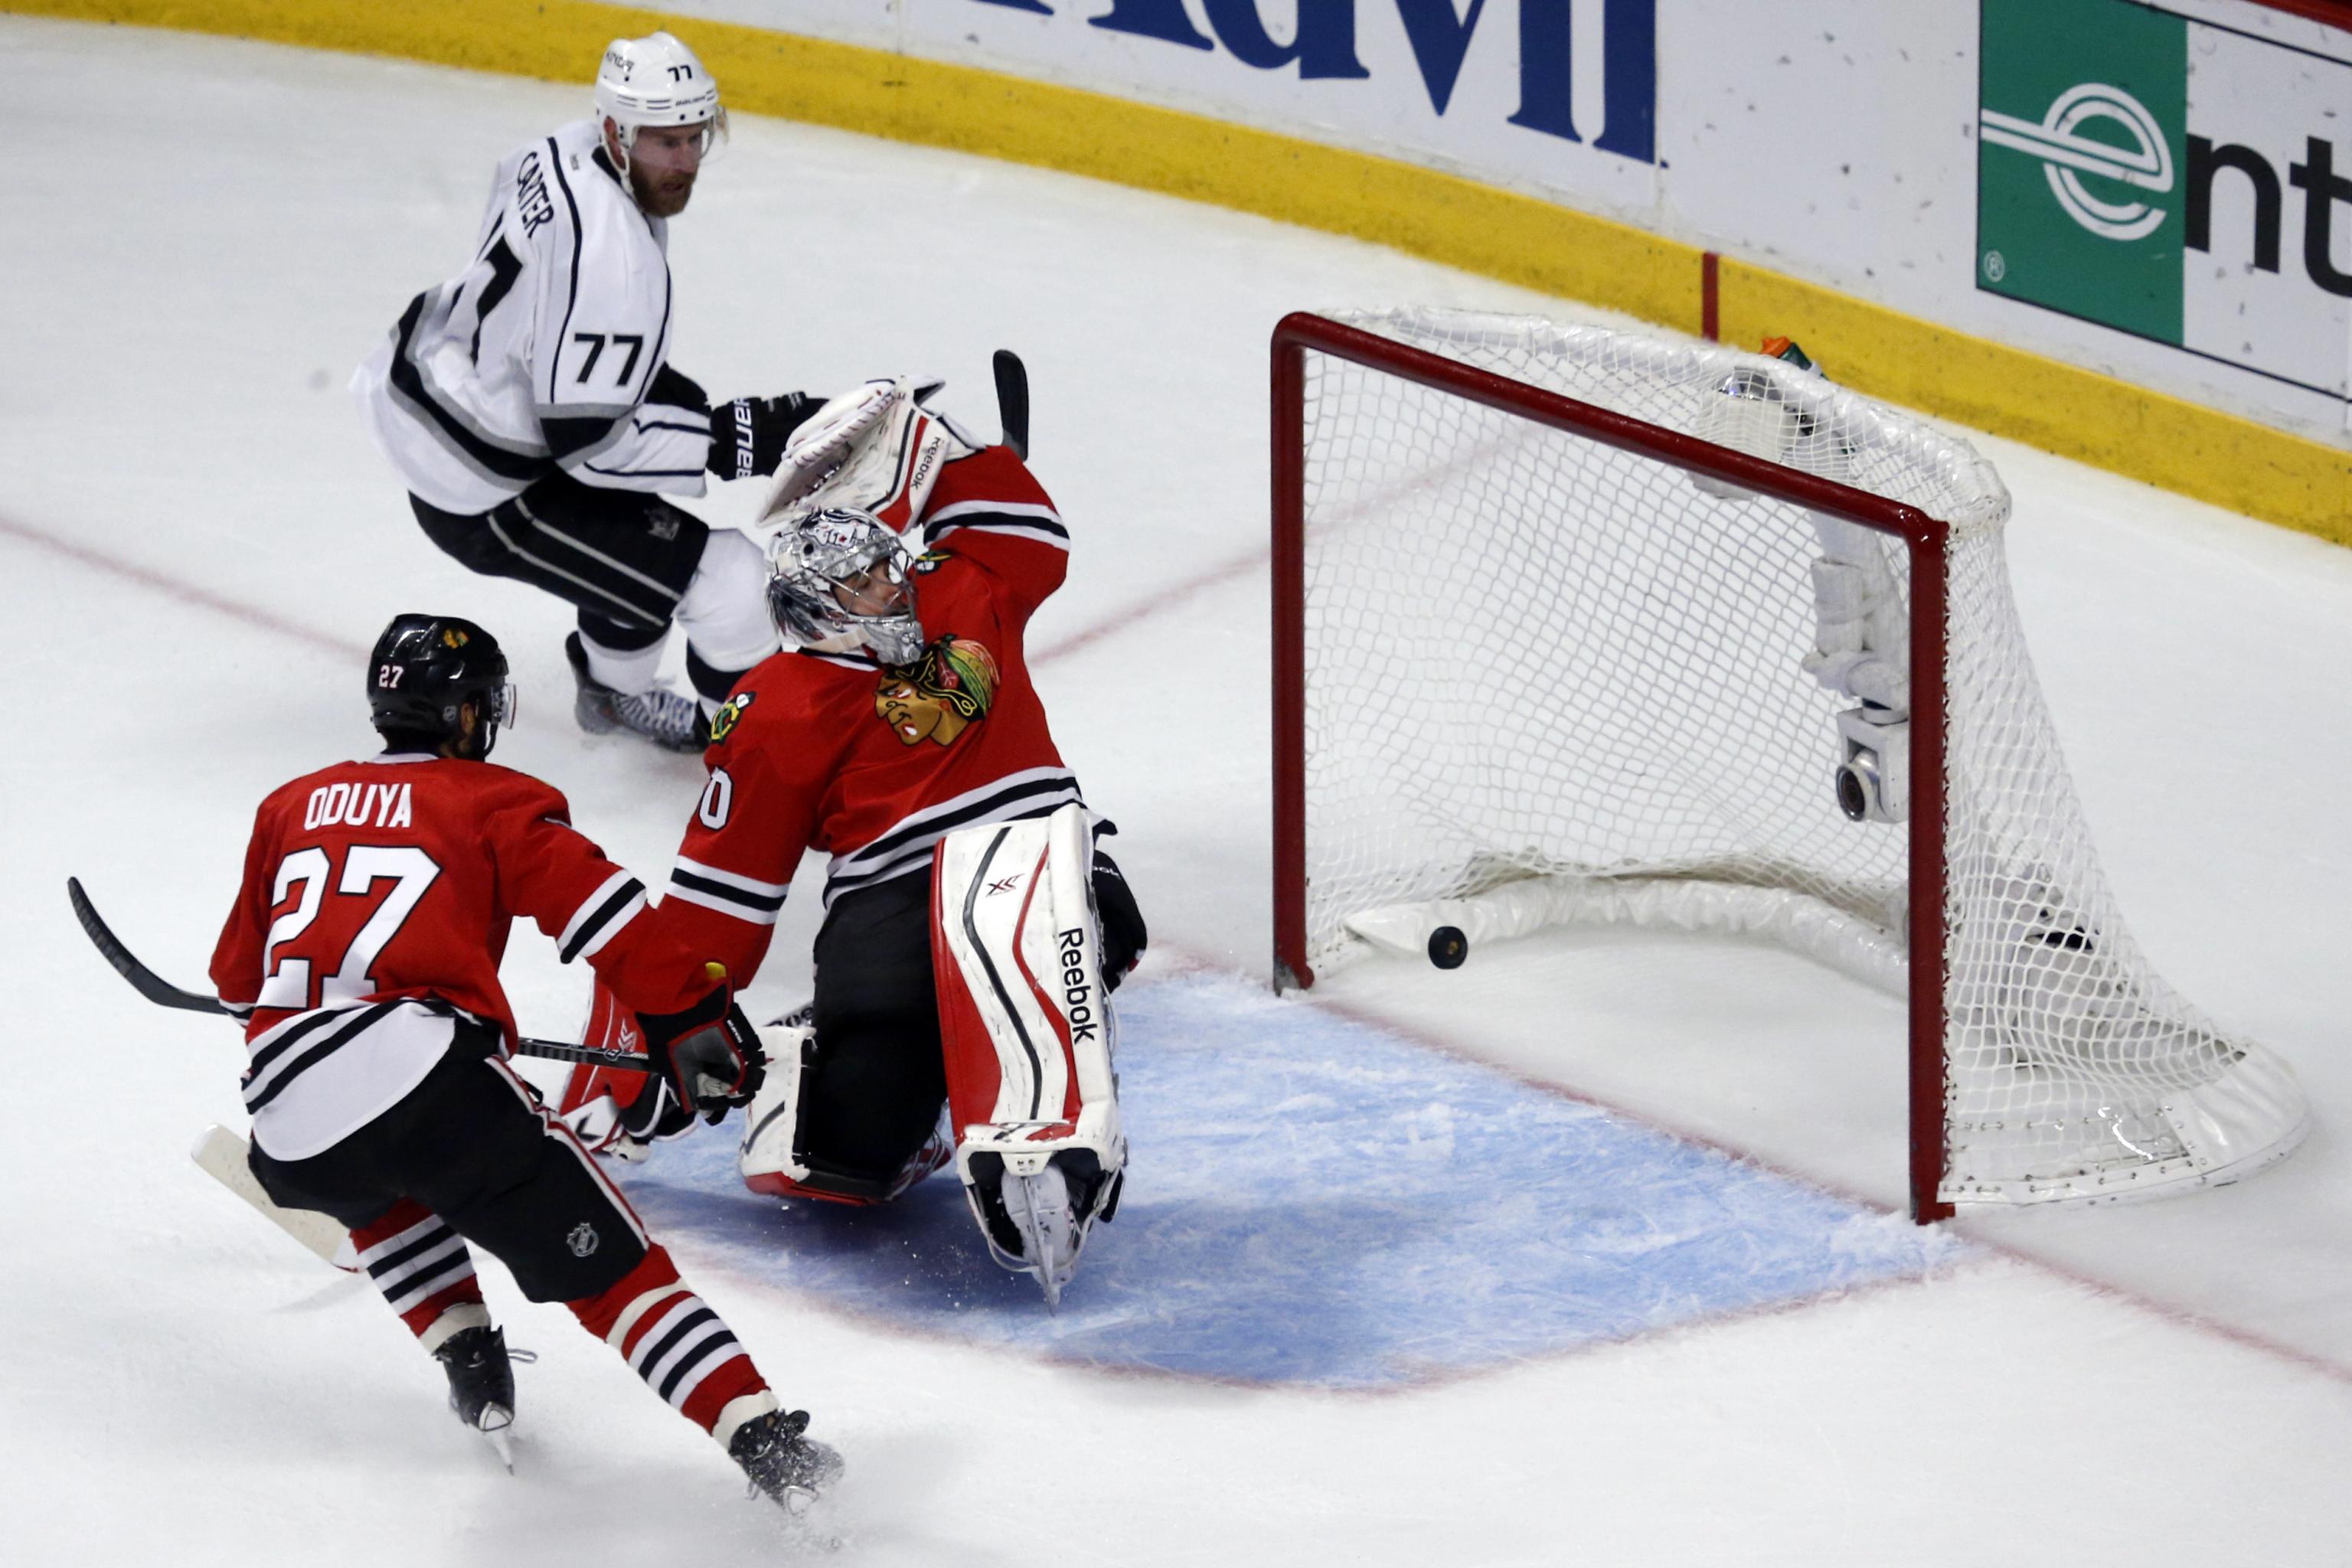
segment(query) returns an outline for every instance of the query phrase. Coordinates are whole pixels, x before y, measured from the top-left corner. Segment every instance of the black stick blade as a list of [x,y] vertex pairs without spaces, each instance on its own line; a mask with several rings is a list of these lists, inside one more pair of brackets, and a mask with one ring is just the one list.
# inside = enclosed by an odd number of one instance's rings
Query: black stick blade
[[217,998],[173,986],[147,968],[131,953],[100,918],[77,879],[68,878],[69,901],[85,933],[107,962],[149,1002],[172,1008],[218,1015],[228,1012]]
[[1004,444],[1024,461],[1029,454],[1030,421],[1029,386],[1024,366],[1018,355],[1009,349],[999,349],[992,358]]
[[[76,878],[68,879],[68,898],[82,930],[107,962],[149,1002],[163,1006],[218,1016],[234,1014],[215,997],[174,987],[141,963],[107,926]],[[640,1072],[651,1071],[647,1057],[638,1052],[526,1037],[518,1042],[517,1054]]]

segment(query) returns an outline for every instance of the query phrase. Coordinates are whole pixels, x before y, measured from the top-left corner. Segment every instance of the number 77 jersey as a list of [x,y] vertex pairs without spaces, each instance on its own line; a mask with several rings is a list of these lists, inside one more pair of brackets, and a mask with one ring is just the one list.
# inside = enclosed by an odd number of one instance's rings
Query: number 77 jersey
[[583,121],[518,150],[499,165],[472,261],[461,274],[417,296],[357,374],[352,386],[371,434],[416,497],[459,516],[485,513],[560,470],[592,487],[689,496],[703,495],[709,435],[708,412],[683,377],[665,374],[671,310],[666,220],[645,216],[602,146],[599,121]]
[[709,988],[702,968],[680,942],[655,934],[641,883],[570,826],[564,797],[546,783],[494,764],[412,754],[339,763],[281,785],[258,808],[240,890],[215,952],[210,973],[223,1002],[246,1020],[251,1064],[244,1089],[258,1143],[278,1159],[304,1159],[366,1123],[419,1083],[446,1053],[462,1015],[495,1028],[510,1045],[516,1027],[498,973],[514,916],[532,918],[558,944],[562,960],[587,959],[629,1007],[671,1012]]

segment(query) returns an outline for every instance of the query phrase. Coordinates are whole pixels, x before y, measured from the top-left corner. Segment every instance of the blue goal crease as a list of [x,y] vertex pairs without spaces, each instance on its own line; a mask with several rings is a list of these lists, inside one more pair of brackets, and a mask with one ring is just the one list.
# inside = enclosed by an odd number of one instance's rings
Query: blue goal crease
[[667,1144],[628,1178],[628,1193],[659,1235],[684,1238],[740,1275],[917,1331],[1085,1365],[1325,1389],[1368,1389],[1502,1368],[1529,1358],[1926,1273],[1956,1255],[1952,1239],[1629,1120],[1314,1007],[1280,1002],[1231,977],[1192,976],[1133,986],[1120,996],[1121,1109],[1130,1142],[1128,1184],[1115,1223],[1097,1227],[1058,1315],[1047,1315],[1035,1284],[989,1261],[953,1176],[942,1173],[881,1208],[774,1201],[740,1187],[730,1135],[704,1131]]

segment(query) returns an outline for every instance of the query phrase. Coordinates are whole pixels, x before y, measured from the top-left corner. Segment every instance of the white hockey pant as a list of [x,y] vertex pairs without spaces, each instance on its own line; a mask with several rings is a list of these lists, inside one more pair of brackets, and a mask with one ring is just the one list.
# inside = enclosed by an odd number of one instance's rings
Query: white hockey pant
[[[737,529],[711,528],[697,569],[673,611],[673,619],[697,657],[714,670],[746,671],[782,647],[766,604],[767,563],[760,546]],[[601,683],[625,694],[641,694],[657,688],[667,638],[637,649],[615,650],[583,637],[591,675]]]

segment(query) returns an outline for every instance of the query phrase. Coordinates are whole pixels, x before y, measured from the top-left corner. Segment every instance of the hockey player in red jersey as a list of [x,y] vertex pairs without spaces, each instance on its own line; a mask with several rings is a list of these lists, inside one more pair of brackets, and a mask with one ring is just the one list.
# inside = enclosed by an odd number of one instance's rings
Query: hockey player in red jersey
[[[744,1176],[758,1190],[857,1202],[884,1201],[948,1162],[958,1130],[940,1125],[948,1089],[933,964],[932,870],[936,846],[956,829],[1047,816],[1082,797],[1055,745],[1025,660],[1029,618],[1066,577],[1069,535],[1045,490],[1010,447],[981,447],[921,405],[929,388],[872,383],[817,415],[786,458],[776,491],[786,520],[771,544],[770,607],[792,647],[752,669],[713,721],[706,787],[687,829],[658,916],[664,930],[748,981],[761,963],[793,871],[809,847],[830,855],[811,1013],[770,1036],[782,1059],[744,1136]],[[1131,968],[1147,941],[1142,918],[1109,856],[1090,850],[1107,987]],[[1076,1195],[1087,1218],[1116,1194],[1114,1187]],[[917,557],[900,531],[922,542]]]
[[[797,1086],[781,1075],[746,1133],[745,1178],[761,1190],[869,1201],[890,1196],[948,1161],[958,1130],[940,1125],[946,1084],[932,945],[933,851],[948,833],[981,825],[1045,817],[1082,796],[1055,742],[1025,659],[1029,618],[1066,578],[1069,535],[1046,491],[1009,446],[979,447],[903,384],[819,415],[779,475],[789,521],[771,543],[770,607],[793,649],[770,659],[742,680],[715,723],[706,789],[680,847],[660,916],[666,927],[747,976],[756,972],[793,868],[809,847],[830,854],[809,1032],[782,1044],[805,1057]],[[1098,850],[1092,855],[1108,986],[1131,968],[1147,941],[1142,919],[1115,864]],[[847,457],[826,458],[827,426],[846,430]],[[794,466],[823,477],[807,496],[794,497]],[[921,555],[908,552],[899,532],[920,541]],[[1111,1194],[1079,1194],[1080,1208]]]
[[509,1355],[477,1283],[468,1240],[506,1262],[529,1300],[562,1301],[590,1331],[608,1340],[656,1394],[714,1436],[767,1494],[794,1508],[839,1469],[838,1456],[803,1435],[806,1413],[784,1411],[725,1323],[686,1284],[625,1199],[505,1060],[517,1031],[497,974],[512,919],[528,916],[635,1011],[652,1061],[682,1100],[715,1115],[749,1100],[762,1075],[760,1049],[717,964],[650,918],[643,886],[570,826],[564,797],[542,782],[483,761],[513,709],[504,655],[479,626],[451,617],[403,615],[389,626],[369,659],[368,693],[383,754],[325,768],[280,786],[259,807],[240,891],[211,963],[219,997],[247,1022],[253,1174],[280,1205],[324,1211],[347,1226],[361,1265],[449,1378],[453,1408],[500,1448],[516,1404]]

